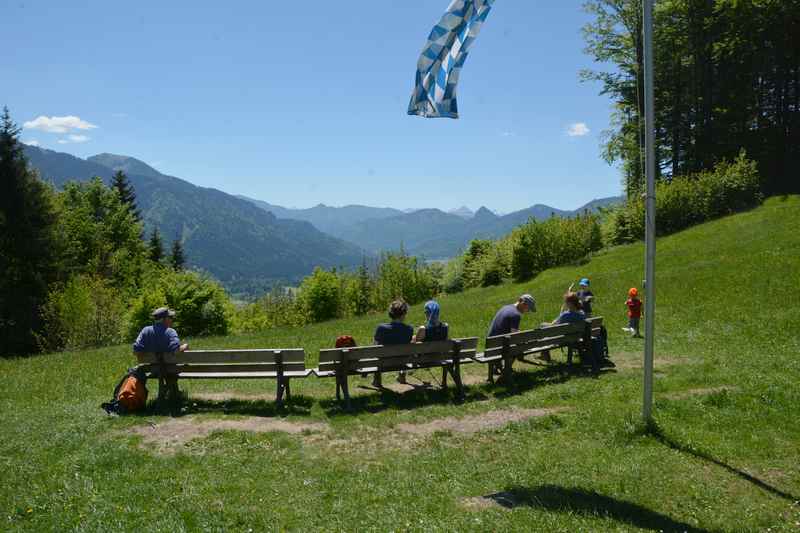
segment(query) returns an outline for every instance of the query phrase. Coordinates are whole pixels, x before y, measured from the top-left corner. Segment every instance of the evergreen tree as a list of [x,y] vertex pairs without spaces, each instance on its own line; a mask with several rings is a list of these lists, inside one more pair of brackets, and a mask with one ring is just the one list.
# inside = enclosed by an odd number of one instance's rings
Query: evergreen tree
[[364,315],[370,310],[373,285],[366,262],[366,258],[362,258],[362,264],[358,270],[356,278],[356,288],[354,296],[353,309],[355,315],[360,316]]
[[123,171],[119,170],[113,175],[111,185],[118,192],[121,202],[127,205],[129,210],[134,216],[137,222],[141,222],[141,215],[136,204],[136,197],[134,188]]
[[164,257],[164,252],[162,239],[157,228],[153,228],[148,245],[148,256],[151,261],[155,263],[160,263]]
[[185,257],[182,245],[180,239],[176,239],[173,244],[169,260],[170,264],[175,271],[182,271],[185,266]]
[[8,109],[4,108],[0,124],[0,353],[4,355],[29,353],[37,349],[36,335],[42,327],[41,310],[45,302],[49,286],[58,277],[58,243],[55,232],[57,217],[53,192],[28,166],[19,137],[20,130],[11,119]]

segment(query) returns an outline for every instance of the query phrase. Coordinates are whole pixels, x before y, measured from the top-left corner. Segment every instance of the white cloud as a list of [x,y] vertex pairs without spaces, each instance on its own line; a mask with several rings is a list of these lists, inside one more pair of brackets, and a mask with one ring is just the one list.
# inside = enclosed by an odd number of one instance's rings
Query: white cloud
[[59,144],[82,143],[89,141],[91,139],[85,135],[73,134],[69,134],[66,138],[62,138],[57,141]]
[[72,130],[88,130],[97,128],[97,126],[86,121],[76,116],[65,116],[61,117],[55,116],[50,117],[42,115],[33,120],[25,122],[22,126],[26,129],[39,130],[52,133],[66,133]]
[[591,131],[588,127],[585,122],[578,122],[570,125],[567,130],[567,135],[571,137],[580,137],[588,135]]
[[34,146],[36,147],[40,146],[40,142],[38,140],[32,139],[31,140],[27,140],[23,141],[23,143],[30,146]]

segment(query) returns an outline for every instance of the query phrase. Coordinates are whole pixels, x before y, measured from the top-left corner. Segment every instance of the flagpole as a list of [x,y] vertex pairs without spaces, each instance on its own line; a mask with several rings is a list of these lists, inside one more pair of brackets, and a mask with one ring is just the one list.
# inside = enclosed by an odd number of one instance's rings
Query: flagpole
[[646,215],[645,308],[644,319],[645,323],[643,419],[648,423],[652,421],[653,382],[655,286],[656,225],[655,180],[655,123],[654,100],[653,15],[654,0],[643,0],[644,76],[645,92],[644,97],[645,119],[646,191]]

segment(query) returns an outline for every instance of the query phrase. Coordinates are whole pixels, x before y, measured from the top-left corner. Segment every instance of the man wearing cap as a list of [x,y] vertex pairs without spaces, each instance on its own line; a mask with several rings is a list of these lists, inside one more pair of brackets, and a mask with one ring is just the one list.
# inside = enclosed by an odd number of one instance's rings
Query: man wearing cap
[[495,316],[490,326],[487,337],[503,335],[519,331],[520,324],[523,312],[536,312],[536,306],[534,298],[529,294],[523,294],[515,304],[510,304],[502,307]]
[[151,315],[154,320],[154,324],[143,328],[137,338],[133,346],[133,352],[164,353],[171,352],[184,351],[188,348],[188,344],[181,344],[176,331],[171,328],[175,312],[166,307],[162,307],[155,310]]

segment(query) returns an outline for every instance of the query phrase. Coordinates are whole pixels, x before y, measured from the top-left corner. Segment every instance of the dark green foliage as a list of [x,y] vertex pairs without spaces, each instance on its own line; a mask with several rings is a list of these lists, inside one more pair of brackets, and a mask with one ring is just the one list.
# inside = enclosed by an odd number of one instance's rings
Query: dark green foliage
[[[761,203],[760,178],[755,163],[747,159],[743,152],[735,161],[719,163],[714,170],[678,178],[657,184],[656,201],[656,226],[658,235],[668,235],[702,222],[751,208]],[[626,205],[617,209],[612,215],[610,240],[614,245],[644,239],[644,203],[640,197],[628,201]]]
[[181,336],[225,335],[231,327],[233,308],[225,292],[217,282],[193,272],[177,272],[167,269],[162,269],[153,274],[139,294],[133,301],[127,331],[127,339],[132,341],[143,327],[152,323],[151,312],[158,307],[167,306],[176,311],[174,326]]
[[128,208],[134,216],[137,222],[141,222],[141,215],[136,204],[136,197],[135,192],[126,175],[123,171],[119,170],[112,176],[111,185],[117,192],[122,203],[128,206]]
[[164,257],[164,251],[162,238],[157,228],[153,228],[148,244],[148,257],[151,262],[158,264],[160,264]]
[[552,218],[544,222],[532,221],[516,230],[511,237],[513,244],[511,267],[512,276],[517,281],[524,281],[530,279],[546,269],[572,263],[602,248],[602,239],[599,223],[595,215],[588,215],[572,219]]
[[145,264],[145,247],[140,238],[142,228],[126,204],[122,203],[117,193],[105,185],[99,177],[87,182],[68,182],[58,197],[60,209],[59,224],[61,239],[65,243],[63,261],[66,271],[70,276],[81,274],[95,274],[109,279],[118,287],[132,288],[138,286]]
[[46,351],[71,350],[117,344],[123,340],[123,328],[126,308],[123,294],[106,279],[90,275],[78,275],[71,278],[66,284],[51,291],[41,314],[45,324],[43,334],[38,337],[41,349]]
[[56,230],[57,215],[53,193],[28,166],[19,137],[19,129],[11,119],[8,109],[4,108],[0,130],[0,354],[6,355],[30,353],[36,349],[36,333],[40,331],[42,324],[40,314],[42,306],[45,302],[49,284],[58,278],[58,244]]
[[[659,170],[666,178],[709,170],[720,161],[734,158],[742,148],[755,160],[764,177],[763,190],[768,194],[798,191],[797,169],[800,165],[800,2],[793,0],[663,0],[656,3],[654,47],[655,59],[656,156]],[[613,65],[610,71],[583,72],[584,78],[602,82],[602,92],[613,98],[615,109],[604,155],[610,162],[621,161],[626,191],[630,199],[642,191],[643,73],[641,0],[589,0],[584,5],[594,20],[584,28],[587,45],[586,50],[596,61]]]
[[176,239],[173,243],[169,259],[169,263],[172,268],[176,271],[180,271],[184,269],[186,261],[185,256],[182,245],[180,239]]
[[304,279],[300,287],[299,298],[299,304],[310,322],[320,322],[341,316],[342,304],[342,285],[340,279],[335,270],[329,271],[317,267],[312,274]]

